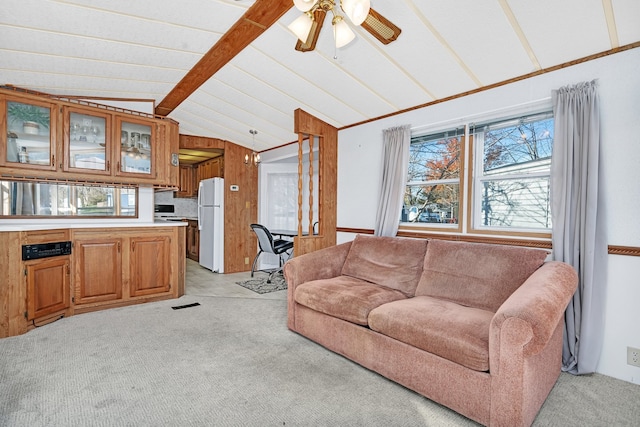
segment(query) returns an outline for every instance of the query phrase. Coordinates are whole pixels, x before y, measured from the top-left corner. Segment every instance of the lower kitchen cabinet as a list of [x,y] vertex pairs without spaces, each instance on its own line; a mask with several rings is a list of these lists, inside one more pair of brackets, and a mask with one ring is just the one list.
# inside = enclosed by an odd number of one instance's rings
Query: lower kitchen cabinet
[[187,250],[187,257],[192,260],[199,261],[199,235],[198,222],[195,220],[188,220],[188,224],[186,232],[187,236],[187,244],[186,242]]
[[75,240],[74,247],[76,264],[75,273],[75,287],[74,304],[81,304],[120,300],[122,296],[122,259],[121,255],[122,239],[118,238],[90,237],[86,238],[80,237]]
[[171,289],[170,242],[170,236],[157,236],[155,237],[132,237],[130,241],[130,296],[140,296],[167,292]]
[[[128,301],[146,297],[167,296],[172,288],[172,282],[178,282],[176,262],[172,262],[172,251],[178,254],[173,245],[178,227],[161,227],[157,228],[142,228],[120,229],[116,237],[111,237],[115,233],[110,229],[95,231],[78,230],[72,233],[75,251],[75,299],[76,311],[85,309],[84,305],[96,306],[108,304],[124,305]],[[179,247],[185,250],[181,243]]]
[[[113,227],[99,228],[44,229],[0,232],[0,247],[4,248],[5,256],[0,258],[0,270],[5,278],[0,284],[0,338],[23,334],[32,329],[63,317],[94,311],[140,303],[177,298],[184,294],[185,267],[185,236],[186,226],[177,224],[168,226]],[[42,243],[60,243],[70,243],[71,253],[35,259],[25,257],[24,246]]]
[[70,261],[68,256],[52,258],[25,262],[25,269],[27,285],[27,320],[31,321],[36,319],[43,318],[58,312],[68,309],[70,305]]

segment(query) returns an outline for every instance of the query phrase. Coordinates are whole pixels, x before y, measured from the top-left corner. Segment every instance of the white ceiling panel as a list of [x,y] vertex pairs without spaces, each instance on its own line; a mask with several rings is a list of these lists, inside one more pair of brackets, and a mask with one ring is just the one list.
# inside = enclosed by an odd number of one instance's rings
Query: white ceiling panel
[[[21,7],[29,11],[37,11],[37,13],[22,13],[18,16],[7,15],[8,21],[21,28],[29,28],[68,35],[80,35],[84,37],[132,44],[144,46],[160,47],[171,50],[179,50],[200,53],[206,52],[221,35],[207,31],[175,25],[165,21],[152,20],[110,11],[106,9],[72,5],[67,3],[37,0],[20,0]],[[171,16],[169,9],[166,16]],[[57,18],[51,20],[52,15]]]
[[20,68],[35,72],[46,74],[61,74],[65,75],[130,80],[144,82],[154,82],[173,85],[175,81],[181,78],[184,72],[179,70],[128,63],[118,63],[96,60],[90,60],[79,58],[54,56],[20,51],[3,51],[1,61],[5,64],[19,64]]
[[[181,133],[221,138],[250,147],[254,143],[248,129],[257,129],[256,148],[265,149],[293,141],[293,113],[298,107],[339,128],[528,74],[537,69],[555,66],[625,45],[640,47],[640,0],[499,0],[493,1],[373,0],[372,7],[403,30],[397,40],[385,46],[362,28],[355,28],[357,40],[335,52],[329,13],[314,52],[295,52],[296,39],[286,27],[301,14],[293,6],[270,28],[216,72],[168,115],[180,124]],[[0,83],[56,94],[95,97],[152,99],[158,105],[252,5],[272,4],[245,0],[4,0],[0,9]]]
[[[0,23],[0,51],[21,51],[31,53],[40,53],[52,57],[57,56],[63,59],[70,58],[76,58],[89,61],[94,60],[119,64],[132,64],[180,69],[185,72],[190,69],[202,56],[191,52],[169,51],[160,47],[141,46],[123,42],[116,42],[80,36],[73,36],[34,29],[26,29],[6,26]],[[47,66],[47,61],[43,58],[43,64]]]
[[536,0],[535,2],[522,0],[508,0],[509,5],[515,14],[523,31],[542,67],[546,68],[599,52],[611,49],[602,0]]
[[[478,86],[472,77],[460,64],[457,59],[447,47],[440,42],[436,36],[425,23],[420,14],[416,14],[417,7],[410,2],[405,2],[409,4],[405,8],[401,2],[397,5],[380,4],[385,8],[376,5],[376,9],[389,18],[393,13],[394,19],[403,30],[398,40],[386,46],[382,45],[362,29],[358,32],[365,34],[373,45],[384,57],[393,61],[406,77],[415,81],[421,87],[419,104],[429,102],[440,97],[477,88]],[[407,108],[414,105],[402,99],[398,108]],[[390,8],[391,12],[385,10]]]
[[[417,9],[424,19],[429,21],[439,35],[445,40],[452,51],[477,80],[480,86],[486,85],[508,79],[516,75],[526,74],[535,70],[535,65],[531,61],[512,26],[500,6],[499,2],[479,2],[475,0],[457,0],[457,13],[451,13],[450,3],[433,0],[416,2]],[[503,53],[509,51],[509,56]]]
[[229,28],[229,22],[236,22],[254,1],[244,0],[183,0],[178,3],[174,0],[133,1],[129,0],[65,0],[56,2],[71,5],[128,16],[147,21],[153,21],[163,24],[171,24],[188,28],[203,30],[223,34]]
[[632,43],[640,39],[640,0],[611,0],[618,37],[620,45],[624,45]]
[[[350,98],[357,100],[357,105],[350,102],[351,107],[365,117],[368,112],[377,115],[385,114],[393,105],[377,93],[376,88],[367,86],[359,78],[358,74],[353,74],[340,66],[338,62],[332,58],[327,58],[315,52],[308,52],[303,54],[293,49],[296,40],[294,35],[282,25],[277,25],[270,31],[266,37],[261,37],[251,46],[259,51],[252,52],[248,55],[262,55],[277,63],[281,64],[289,71],[304,79],[311,87],[322,83],[324,90],[339,97],[347,91]],[[359,105],[367,106],[365,111],[359,111]],[[282,45],[291,47],[288,49],[281,49]]]

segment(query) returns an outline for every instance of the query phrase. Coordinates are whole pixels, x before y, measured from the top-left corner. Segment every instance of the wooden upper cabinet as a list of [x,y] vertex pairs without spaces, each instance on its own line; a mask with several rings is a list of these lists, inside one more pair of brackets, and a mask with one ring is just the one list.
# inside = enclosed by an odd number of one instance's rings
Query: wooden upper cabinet
[[63,164],[64,171],[107,175],[111,175],[111,151],[112,115],[107,113],[90,112],[78,107],[67,106],[63,108],[64,159]]
[[179,171],[179,190],[175,193],[175,197],[182,198],[186,198],[195,197],[197,194],[196,171],[195,167],[188,165],[190,166],[180,166]]
[[179,133],[176,121],[141,113],[130,112],[119,108],[69,100],[0,88],[0,174],[6,179],[28,177],[33,180],[51,180],[134,185],[139,184],[178,188],[179,183],[178,160]]
[[131,117],[116,116],[116,134],[120,136],[120,143],[119,156],[117,164],[116,174],[132,176],[138,178],[157,178],[155,167],[156,162],[154,158],[156,151],[155,144],[156,128],[155,124],[145,120],[138,120]]
[[196,189],[197,191],[197,186],[200,181],[206,179],[218,177],[224,177],[224,158],[221,156],[210,160],[202,162],[197,165],[196,178]]
[[48,171],[56,170],[56,143],[58,119],[58,110],[55,103],[28,98],[24,99],[18,96],[0,94],[0,166],[30,170],[37,169]]

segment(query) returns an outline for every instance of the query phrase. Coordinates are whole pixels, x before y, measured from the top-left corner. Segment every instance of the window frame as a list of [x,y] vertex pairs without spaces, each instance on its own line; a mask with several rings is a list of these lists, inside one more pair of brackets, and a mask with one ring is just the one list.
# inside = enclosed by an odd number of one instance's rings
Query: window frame
[[511,173],[507,175],[502,175],[498,178],[494,176],[483,174],[484,168],[484,131],[475,131],[486,127],[503,128],[510,127],[524,120],[531,122],[554,119],[553,112],[547,108],[540,111],[522,115],[500,118],[480,124],[470,124],[468,133],[470,141],[469,180],[468,210],[466,220],[466,228],[470,234],[486,234],[504,236],[519,236],[537,238],[551,239],[551,228],[504,227],[496,226],[478,226],[477,222],[482,218],[482,198],[479,193],[485,182],[496,181],[507,181],[519,179],[534,179],[547,178],[549,182],[549,192],[551,175],[550,167],[551,163],[551,156],[548,157],[549,169],[544,172],[522,173]]
[[522,243],[518,238],[532,239],[525,241],[535,246],[547,246],[551,239],[551,228],[499,227],[494,226],[479,227],[474,224],[474,219],[482,220],[481,198],[477,195],[478,190],[483,188],[483,182],[511,179],[534,179],[545,178],[549,180],[548,188],[550,194],[551,156],[548,157],[549,171],[505,175],[500,177],[476,176],[476,171],[484,172],[484,141],[478,143],[477,129],[482,126],[495,125],[508,125],[509,122],[516,123],[521,120],[535,119],[531,121],[555,119],[550,103],[537,103],[536,108],[502,110],[500,114],[485,115],[478,123],[470,118],[457,120],[453,126],[428,129],[424,127],[412,130],[411,138],[443,135],[456,131],[460,141],[460,170],[458,179],[452,179],[428,181],[408,181],[408,175],[404,186],[405,190],[410,185],[420,185],[426,182],[430,185],[458,183],[459,189],[459,197],[458,224],[450,224],[402,222],[401,218],[398,231],[399,236],[444,236],[449,235],[451,239],[458,240],[467,235],[471,240],[478,239],[483,241],[489,238],[480,236],[493,236],[499,239],[505,238]]
[[407,187],[419,185],[443,185],[453,184],[458,185],[458,220],[456,224],[446,223],[399,222],[399,232],[419,232],[424,231],[454,233],[461,233],[463,229],[465,202],[465,188],[466,128],[463,126],[456,127],[449,127],[443,130],[431,130],[416,132],[412,132],[411,139],[420,138],[428,138],[429,141],[459,137],[459,172],[457,178],[441,179],[425,181],[408,181],[408,175],[404,185],[405,193]]

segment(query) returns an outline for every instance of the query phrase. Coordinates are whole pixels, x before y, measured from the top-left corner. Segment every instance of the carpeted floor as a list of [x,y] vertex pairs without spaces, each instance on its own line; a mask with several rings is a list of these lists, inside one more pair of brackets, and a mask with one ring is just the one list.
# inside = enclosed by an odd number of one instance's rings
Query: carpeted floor
[[[474,426],[473,422],[341,357],[286,329],[286,301],[271,299],[207,297],[190,295],[179,299],[120,308],[70,317],[39,328],[24,335],[0,340],[0,426],[7,426],[322,426]],[[564,373],[535,421],[535,426],[640,426],[640,386],[598,375],[578,378]],[[175,310],[170,307],[196,302],[199,306]]]

